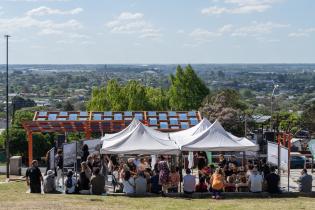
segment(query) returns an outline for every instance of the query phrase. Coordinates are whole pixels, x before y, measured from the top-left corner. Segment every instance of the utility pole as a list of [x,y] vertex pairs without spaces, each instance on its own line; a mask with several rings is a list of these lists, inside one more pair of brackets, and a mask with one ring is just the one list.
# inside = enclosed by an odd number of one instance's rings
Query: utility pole
[[9,70],[8,63],[8,47],[9,35],[5,35],[6,41],[6,139],[5,143],[6,153],[6,174],[7,180],[9,177],[9,164],[10,160],[9,143],[9,103],[9,77],[8,68]]

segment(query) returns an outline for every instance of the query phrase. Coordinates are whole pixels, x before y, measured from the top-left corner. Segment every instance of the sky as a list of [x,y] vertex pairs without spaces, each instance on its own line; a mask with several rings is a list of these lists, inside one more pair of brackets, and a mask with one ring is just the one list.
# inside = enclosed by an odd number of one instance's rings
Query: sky
[[[0,35],[10,34],[11,38],[9,43],[10,63],[15,64],[148,64],[223,63],[315,63],[315,0],[0,0]],[[3,37],[0,41],[0,63],[5,63],[5,40]]]

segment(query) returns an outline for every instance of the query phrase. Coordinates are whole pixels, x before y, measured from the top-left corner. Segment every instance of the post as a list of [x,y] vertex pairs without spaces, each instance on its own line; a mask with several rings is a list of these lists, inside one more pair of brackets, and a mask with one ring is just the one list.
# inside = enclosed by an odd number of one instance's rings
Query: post
[[6,138],[5,142],[6,156],[6,177],[9,178],[9,168],[10,158],[9,141],[9,103],[9,75],[8,70],[9,72],[8,61],[8,41],[10,36],[9,35],[5,35],[6,41]]
[[278,136],[277,135],[278,140],[277,138],[278,142],[278,174],[280,177],[281,180],[281,172],[280,168],[281,162],[280,158],[281,158],[280,148],[280,144],[281,140],[279,139],[282,137]]
[[28,144],[28,161],[30,167],[33,160],[33,139],[32,132],[28,131],[30,132],[27,132]]
[[288,148],[288,192],[290,191],[289,186],[290,182],[289,177],[290,179],[290,159],[291,145],[291,134],[288,134],[287,138],[288,144],[287,142]]

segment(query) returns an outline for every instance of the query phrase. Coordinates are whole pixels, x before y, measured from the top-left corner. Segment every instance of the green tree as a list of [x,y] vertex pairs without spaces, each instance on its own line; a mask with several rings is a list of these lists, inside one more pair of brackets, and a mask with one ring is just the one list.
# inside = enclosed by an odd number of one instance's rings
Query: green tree
[[184,71],[181,66],[177,67],[175,75],[171,75],[171,86],[169,90],[170,104],[170,108],[181,111],[184,110],[195,110],[199,108],[205,96],[209,95],[209,90],[205,84],[197,75],[191,66],[192,65],[187,65]]
[[92,92],[92,96],[90,100],[91,101],[88,101],[87,107],[89,111],[99,111],[110,110],[110,105],[106,96],[106,88],[104,87],[100,87],[102,88],[93,88]]
[[111,80],[107,83],[106,90],[106,95],[112,111],[123,111],[127,110],[127,99],[126,99],[123,91],[123,87],[120,86],[116,80]]
[[148,99],[149,109],[152,110],[161,111],[170,109],[169,108],[169,103],[166,91],[161,88],[146,87],[146,98]]
[[134,110],[132,111],[143,110],[148,110],[148,105],[146,95],[146,91],[144,86],[140,84],[140,82],[133,80],[132,80],[128,82],[124,88],[124,94],[128,102],[128,110]]
[[303,112],[301,116],[301,120],[303,127],[307,129],[314,135],[315,133],[315,101],[313,101],[312,104],[308,105],[304,111]]

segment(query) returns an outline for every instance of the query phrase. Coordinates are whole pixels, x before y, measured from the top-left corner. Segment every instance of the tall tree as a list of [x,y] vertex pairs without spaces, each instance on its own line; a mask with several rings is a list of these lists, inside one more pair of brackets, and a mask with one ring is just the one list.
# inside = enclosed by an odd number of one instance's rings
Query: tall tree
[[127,110],[127,101],[125,96],[123,92],[123,88],[120,86],[116,80],[109,80],[106,87],[106,95],[112,111],[123,111]]
[[181,66],[177,66],[176,73],[175,75],[171,75],[171,86],[169,90],[170,103],[171,109],[182,110],[195,110],[199,108],[202,102],[203,98],[209,94],[209,90],[205,84],[197,75],[191,66],[192,65],[187,65],[184,71]]
[[91,101],[88,101],[87,107],[89,111],[99,111],[110,110],[110,105],[107,99],[106,94],[106,88],[104,87],[100,87],[102,88],[93,88],[92,92],[92,96],[90,100]]
[[124,88],[124,94],[128,102],[128,110],[134,110],[132,111],[143,110],[148,110],[148,105],[147,101],[145,88],[144,86],[140,84],[140,82],[133,80],[132,80],[128,82]]

